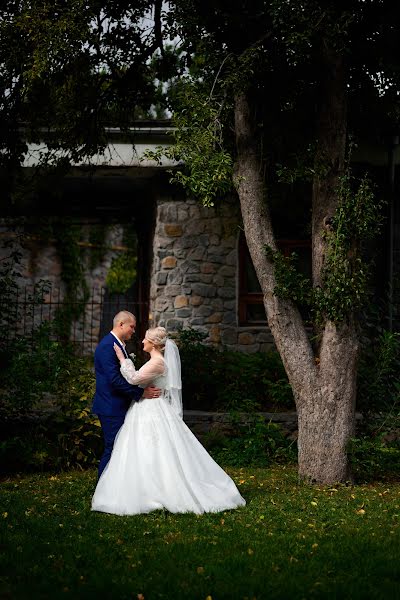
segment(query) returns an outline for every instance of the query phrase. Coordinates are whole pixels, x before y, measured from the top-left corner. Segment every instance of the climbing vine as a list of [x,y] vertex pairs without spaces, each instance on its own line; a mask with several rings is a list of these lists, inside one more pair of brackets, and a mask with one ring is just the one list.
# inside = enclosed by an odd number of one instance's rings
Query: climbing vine
[[111,265],[106,278],[106,285],[110,294],[122,294],[128,291],[135,281],[137,274],[137,239],[135,229],[133,225],[125,225],[123,235],[122,241],[126,248],[123,253],[118,255],[113,258]]
[[284,299],[293,301],[300,305],[311,306],[313,301],[313,293],[311,280],[299,272],[297,264],[298,260],[298,255],[294,252],[289,256],[284,256],[280,250],[273,250],[270,246],[266,246],[265,250],[268,258],[274,265],[275,283],[276,281],[274,292],[276,295]]
[[107,249],[106,242],[107,225],[103,223],[98,223],[100,224],[92,225],[89,229],[89,242],[90,246],[89,259],[89,265],[91,270],[92,270],[101,263]]
[[323,287],[314,289],[314,308],[317,320],[321,321],[326,319],[338,323],[343,322],[363,306],[366,297],[367,285],[370,273],[371,263],[365,258],[365,244],[377,235],[383,222],[382,213],[383,201],[375,198],[374,190],[367,176],[362,179],[357,189],[355,178],[348,172],[340,178],[338,193],[339,202],[331,223],[325,234],[327,248],[322,275]]
[[61,277],[65,285],[65,293],[62,306],[58,309],[55,321],[57,331],[61,337],[68,339],[72,322],[80,317],[84,310],[89,297],[89,289],[86,280],[84,266],[82,258],[82,250],[78,243],[81,239],[82,233],[81,227],[72,221],[64,219],[53,223],[56,242],[56,247],[62,266]]
[[299,273],[296,267],[296,256],[294,252],[289,258],[284,256],[279,252],[267,247],[266,252],[270,260],[274,263],[276,284],[275,294],[310,308],[316,323],[321,323],[328,320],[337,324],[349,319],[358,310],[363,306],[366,296],[371,264],[365,258],[365,244],[377,235],[382,224],[382,211],[383,201],[375,198],[373,187],[367,177],[363,178],[357,188],[355,179],[349,171],[340,180],[338,191],[339,202],[335,213],[329,224],[325,236],[327,246],[322,274],[322,286],[313,288],[310,279]]

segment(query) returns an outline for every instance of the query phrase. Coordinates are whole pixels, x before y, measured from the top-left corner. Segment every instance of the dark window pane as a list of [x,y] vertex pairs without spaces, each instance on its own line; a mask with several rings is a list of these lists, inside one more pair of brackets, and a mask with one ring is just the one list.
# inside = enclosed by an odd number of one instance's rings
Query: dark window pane
[[263,323],[267,322],[265,310],[263,304],[246,304],[246,321],[249,323]]
[[308,247],[296,247],[292,250],[297,256],[297,263],[296,267],[301,274],[311,279],[312,274],[311,265],[311,249]]
[[256,274],[252,261],[249,254],[247,254],[245,262],[246,276],[246,291],[252,293],[254,292],[259,293],[261,292],[261,288],[258,280]]

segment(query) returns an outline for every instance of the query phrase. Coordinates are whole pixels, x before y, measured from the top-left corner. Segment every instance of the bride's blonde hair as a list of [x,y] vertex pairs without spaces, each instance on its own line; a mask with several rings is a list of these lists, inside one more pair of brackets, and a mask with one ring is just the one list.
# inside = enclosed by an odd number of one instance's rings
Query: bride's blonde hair
[[149,341],[153,343],[156,349],[162,352],[164,351],[168,335],[167,330],[163,327],[160,326],[148,329],[145,334],[145,338]]

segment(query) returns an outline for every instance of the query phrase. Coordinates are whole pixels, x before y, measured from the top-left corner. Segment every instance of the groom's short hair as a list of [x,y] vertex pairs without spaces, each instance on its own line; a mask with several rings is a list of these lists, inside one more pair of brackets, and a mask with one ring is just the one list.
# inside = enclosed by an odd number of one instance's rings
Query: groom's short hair
[[124,310],[122,310],[116,314],[113,320],[113,327],[117,327],[120,322],[126,323],[124,322],[132,320],[136,321],[136,317],[131,312]]

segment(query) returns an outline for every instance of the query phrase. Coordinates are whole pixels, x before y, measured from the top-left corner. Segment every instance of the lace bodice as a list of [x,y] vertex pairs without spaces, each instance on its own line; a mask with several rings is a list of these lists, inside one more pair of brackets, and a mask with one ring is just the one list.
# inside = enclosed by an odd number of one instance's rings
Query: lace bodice
[[178,353],[178,360],[172,359],[172,363],[159,356],[154,356],[137,371],[133,363],[130,359],[125,359],[121,365],[121,374],[128,382],[135,385],[139,385],[144,388],[151,384],[161,389],[160,398],[166,399],[168,403],[181,418],[183,417],[183,411],[181,386],[180,362]]
[[149,361],[142,366],[139,370],[136,370],[133,362],[129,359],[124,360],[121,365],[121,373],[128,382],[134,385],[138,385],[145,387],[151,384],[162,389],[165,387],[166,381],[166,366],[163,358],[159,357],[152,357]]

